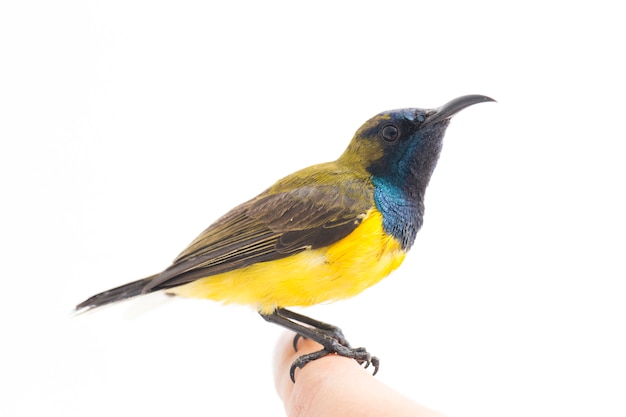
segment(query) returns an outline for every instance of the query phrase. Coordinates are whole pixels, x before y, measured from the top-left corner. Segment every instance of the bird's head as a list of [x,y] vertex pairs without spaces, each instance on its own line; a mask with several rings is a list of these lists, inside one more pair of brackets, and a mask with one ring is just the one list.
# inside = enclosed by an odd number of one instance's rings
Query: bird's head
[[376,115],[359,128],[348,147],[340,159],[354,167],[363,168],[375,178],[383,179],[391,185],[403,188],[411,181],[411,187],[425,188],[438,159],[444,134],[451,118],[460,111],[474,104],[495,100],[481,95],[466,95],[453,100],[436,109],[426,109],[410,108],[387,111]]
[[377,208],[383,215],[383,226],[386,232],[394,236],[406,251],[410,248],[423,221],[425,191],[440,154],[444,134],[452,116],[471,105],[494,100],[483,95],[470,95],[457,98],[436,109],[423,109],[411,108],[388,111],[378,114],[366,122],[357,132],[346,150],[338,161],[371,177],[374,188],[373,198]]

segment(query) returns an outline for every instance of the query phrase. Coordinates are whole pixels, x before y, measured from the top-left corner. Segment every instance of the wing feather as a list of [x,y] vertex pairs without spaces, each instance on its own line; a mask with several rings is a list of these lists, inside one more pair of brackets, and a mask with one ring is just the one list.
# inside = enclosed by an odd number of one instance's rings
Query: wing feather
[[329,245],[345,237],[357,227],[373,204],[371,186],[365,181],[334,181],[321,185],[303,185],[296,187],[284,181],[282,189],[271,189],[251,200],[235,208],[212,224],[177,257],[172,265],[152,280],[143,292],[175,287],[198,279],[244,267],[256,263],[280,259],[305,250]]

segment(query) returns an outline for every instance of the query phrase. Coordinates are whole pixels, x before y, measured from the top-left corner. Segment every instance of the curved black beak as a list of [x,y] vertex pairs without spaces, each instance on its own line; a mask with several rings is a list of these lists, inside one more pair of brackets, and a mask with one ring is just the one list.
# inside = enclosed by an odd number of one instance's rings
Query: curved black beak
[[465,95],[452,100],[435,110],[436,111],[426,118],[425,123],[435,123],[450,118],[460,111],[472,105],[484,102],[495,102],[495,100],[489,97],[481,95]]

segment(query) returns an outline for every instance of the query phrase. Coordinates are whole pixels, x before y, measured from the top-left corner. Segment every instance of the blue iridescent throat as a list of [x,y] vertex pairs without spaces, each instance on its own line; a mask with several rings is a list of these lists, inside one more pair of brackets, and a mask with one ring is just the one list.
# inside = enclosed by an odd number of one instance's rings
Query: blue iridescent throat
[[374,191],[374,199],[377,209],[382,213],[383,219],[383,227],[386,233],[390,234],[400,242],[403,249],[408,250],[413,244],[417,233],[422,226],[423,218],[423,205],[421,196],[415,196],[412,198],[401,188],[391,183],[388,179],[381,177],[373,177]]

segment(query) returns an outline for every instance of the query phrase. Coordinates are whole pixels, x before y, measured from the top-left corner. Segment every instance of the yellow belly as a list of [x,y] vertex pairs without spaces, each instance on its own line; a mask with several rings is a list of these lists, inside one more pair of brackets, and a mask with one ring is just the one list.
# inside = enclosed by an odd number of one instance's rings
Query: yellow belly
[[170,293],[183,296],[209,299],[231,303],[251,305],[263,313],[269,313],[278,307],[307,306],[351,297],[379,281],[400,265],[406,253],[394,238],[385,234],[382,227],[382,215],[373,209],[362,222],[350,235],[338,242],[325,248],[304,251],[283,259],[255,264],[241,269],[200,279],[185,285],[170,289]]

